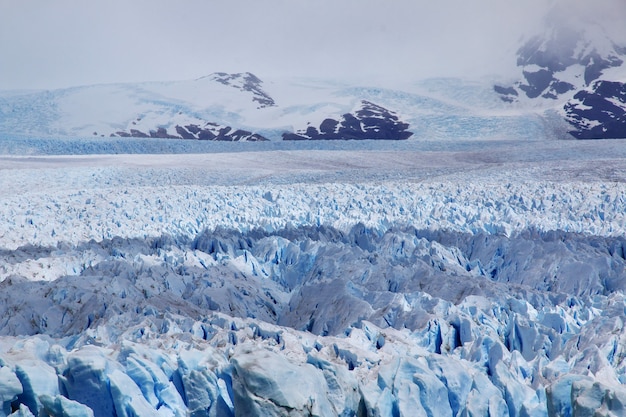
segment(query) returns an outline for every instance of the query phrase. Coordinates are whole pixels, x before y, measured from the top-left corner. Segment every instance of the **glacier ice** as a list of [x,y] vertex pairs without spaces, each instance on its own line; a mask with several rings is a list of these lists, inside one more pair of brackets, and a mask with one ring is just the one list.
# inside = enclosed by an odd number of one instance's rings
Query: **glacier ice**
[[2,413],[7,416],[11,410],[11,403],[17,399],[18,395],[24,391],[19,380],[13,371],[8,366],[2,366],[0,369],[0,399],[2,407]]
[[232,375],[234,406],[238,413],[245,415],[255,415],[278,416],[283,415],[287,409],[291,415],[332,415],[337,414],[327,396],[328,387],[322,373],[310,364],[306,363],[296,365],[291,363],[283,356],[267,351],[244,351],[236,352],[232,360]]
[[40,400],[40,396],[47,396],[54,397],[59,395],[59,380],[55,369],[50,365],[39,360],[32,360],[20,360],[15,367],[15,372],[22,385],[23,391],[18,397],[19,402],[27,406],[29,410],[36,414],[40,413],[43,405]]
[[88,417],[93,417],[94,413],[90,408],[83,404],[70,400],[64,396],[58,395],[53,397],[46,395],[42,395],[40,398],[43,408],[40,415],[57,416]]
[[[460,161],[430,177],[420,170],[401,176],[389,166],[376,174],[365,168],[365,154],[324,151],[312,156],[313,171],[296,170],[283,174],[264,168],[282,158],[272,152],[265,164],[256,165],[261,154],[230,154],[226,160],[252,165],[247,177],[233,179],[200,166],[207,161],[191,154],[184,170],[173,156],[169,168],[145,168],[142,157],[114,159],[113,167],[79,159],[79,167],[28,167],[0,169],[1,262],[0,269],[0,415],[163,416],[309,415],[548,416],[623,413],[626,347],[624,279],[626,260],[626,189],[619,176],[620,163],[603,160],[605,171],[588,171],[594,158],[547,166],[525,162],[519,166]],[[390,164],[424,164],[428,158],[412,153],[388,153]],[[50,187],[31,188],[34,174]],[[606,172],[600,180],[583,176],[588,172]],[[458,157],[444,151],[442,165]],[[287,152],[281,157],[288,159],[302,154]],[[208,173],[218,179],[215,185],[205,178]],[[171,184],[155,186],[155,177]],[[27,186],[17,191],[16,179]]]

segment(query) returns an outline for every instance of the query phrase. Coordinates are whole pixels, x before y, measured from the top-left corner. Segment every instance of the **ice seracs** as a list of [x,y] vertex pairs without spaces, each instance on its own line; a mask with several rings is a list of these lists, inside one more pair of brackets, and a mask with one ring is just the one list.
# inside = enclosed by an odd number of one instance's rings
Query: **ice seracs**
[[[590,143],[568,142],[579,158],[565,163],[553,152],[536,151],[551,158],[550,163],[506,162],[519,148],[504,148],[504,161],[493,154],[469,161],[453,151],[403,152],[242,152],[213,158],[196,155],[40,158],[2,160],[2,263],[0,339],[0,415],[181,416],[185,415],[234,416],[244,412],[253,415],[437,415],[556,416],[601,411],[620,413],[626,376],[624,341],[625,197],[619,147],[611,141],[611,160]],[[366,167],[377,156],[375,174]],[[588,171],[600,161],[604,170]],[[412,164],[431,168],[415,172]],[[36,180],[44,189],[26,186]],[[288,160],[299,169],[290,171]]]

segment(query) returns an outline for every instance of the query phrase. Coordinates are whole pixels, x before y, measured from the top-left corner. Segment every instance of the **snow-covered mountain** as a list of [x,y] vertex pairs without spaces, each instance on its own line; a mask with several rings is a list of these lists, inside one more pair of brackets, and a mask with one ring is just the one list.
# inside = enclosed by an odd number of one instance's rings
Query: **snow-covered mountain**
[[572,6],[566,2],[559,2],[546,18],[544,30],[528,39],[517,51],[517,64],[521,71],[521,78],[511,86],[497,85],[493,87],[505,103],[522,103],[540,108],[554,109],[570,124],[569,133],[578,139],[626,138],[626,39],[622,36],[616,40],[605,29],[604,21],[593,20],[591,16],[569,13],[567,9]]
[[563,129],[549,117],[531,108],[509,108],[492,88],[492,80],[431,79],[398,85],[362,85],[330,80],[300,79],[261,79],[249,73],[235,74],[217,73],[197,80],[88,86],[41,92],[0,92],[0,133],[6,137],[108,137],[172,138],[238,141],[251,141],[294,139],[423,139],[432,140],[501,138],[527,140],[561,137]]
[[507,59],[518,64],[514,74],[498,74],[478,80],[458,79],[428,79],[409,82],[388,80],[363,84],[349,81],[262,77],[249,73],[215,73],[194,80],[85,86],[51,91],[19,92],[0,92],[0,134],[45,137],[112,137],[167,138],[227,141],[370,139],[481,139],[502,138],[520,140],[575,138],[626,138],[626,34],[606,25],[592,14],[570,12],[571,2],[559,1],[545,19],[542,29],[528,37]]
[[[530,42],[520,52],[525,54],[521,80],[511,86],[493,85],[492,80],[430,79],[399,86],[366,86],[326,80],[298,79],[270,79],[264,81],[250,73],[234,74],[217,73],[196,80],[131,84],[98,85],[40,92],[0,92],[0,133],[6,137],[108,137],[167,138],[230,141],[243,141],[323,139],[421,139],[434,140],[502,138],[520,140],[534,140],[572,137],[567,132],[579,138],[604,137],[622,137],[624,100],[623,83],[616,77],[585,82],[585,74],[592,74],[602,66],[567,62],[567,69],[561,70],[558,63],[530,63],[543,61],[530,51],[531,46],[546,47]],[[623,70],[621,66],[608,68],[617,73]]]
[[[405,131],[409,124],[401,121],[397,111],[383,107],[399,103],[393,103],[396,92],[390,91],[373,93],[384,97],[372,97],[371,92],[326,82],[294,80],[283,80],[266,83],[251,73],[232,74],[216,73],[196,80],[158,83],[100,85],[41,92],[0,94],[0,131],[7,135],[78,137],[140,137],[240,141],[280,140],[283,134],[289,135],[311,124],[321,124],[326,119],[334,118],[344,124],[335,135],[326,135],[324,139],[405,139],[411,134]],[[345,118],[352,114],[351,125]]]

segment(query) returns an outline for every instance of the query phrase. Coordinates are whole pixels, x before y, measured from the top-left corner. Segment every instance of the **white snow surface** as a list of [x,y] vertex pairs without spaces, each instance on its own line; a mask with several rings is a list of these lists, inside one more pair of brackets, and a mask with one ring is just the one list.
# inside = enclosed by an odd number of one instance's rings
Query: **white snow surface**
[[149,135],[150,130],[165,128],[169,134],[176,134],[175,126],[197,125],[203,127],[207,122],[261,134],[272,141],[280,141],[283,133],[304,129],[308,126],[318,126],[326,118],[339,119],[344,114],[358,109],[362,100],[370,101],[393,112],[404,122],[408,123],[414,139],[500,138],[504,136],[511,139],[546,138],[554,135],[554,130],[545,119],[544,108],[503,106],[499,96],[493,91],[493,80],[435,79],[406,82],[401,85],[387,84],[370,85],[305,78],[262,79],[260,87],[276,104],[271,106],[260,106],[252,92],[241,89],[240,78],[234,80],[232,85],[223,85],[214,74],[194,80],[81,86],[65,89],[17,93],[0,91],[0,135],[10,136],[106,138],[121,131],[129,132],[132,128]]
[[403,416],[534,416],[621,415],[626,405],[626,332],[623,319],[626,309],[626,149],[622,140],[607,141],[459,142],[442,147],[435,143],[332,150],[250,149],[236,143],[220,153],[152,155],[0,155],[0,415],[139,416],[334,415]]

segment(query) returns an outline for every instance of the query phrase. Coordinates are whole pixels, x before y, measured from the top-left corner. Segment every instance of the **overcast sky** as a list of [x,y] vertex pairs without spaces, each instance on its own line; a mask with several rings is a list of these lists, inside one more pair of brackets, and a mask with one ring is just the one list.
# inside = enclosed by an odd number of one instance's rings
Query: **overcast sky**
[[[555,0],[269,0],[53,0],[0,0],[0,89],[53,88],[99,83],[139,81],[193,79],[218,71],[233,72],[251,71],[260,76],[302,75],[323,77],[408,78],[496,73],[514,63],[504,58],[518,47],[520,36],[538,24],[546,7]],[[626,0],[609,1],[614,4],[626,4]]]

